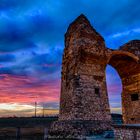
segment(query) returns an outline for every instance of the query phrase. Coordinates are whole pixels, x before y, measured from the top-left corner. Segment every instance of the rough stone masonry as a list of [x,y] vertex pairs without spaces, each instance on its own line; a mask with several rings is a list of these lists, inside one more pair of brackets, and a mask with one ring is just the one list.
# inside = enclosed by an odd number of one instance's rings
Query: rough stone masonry
[[119,125],[115,126],[115,132],[114,130],[115,134],[115,140],[140,140],[140,125],[136,124],[138,125],[134,124],[133,125],[131,124],[129,125]]
[[83,15],[81,15],[70,25],[65,36],[65,47],[63,57],[62,67],[61,90],[60,107],[60,111],[59,120],[53,124],[50,130],[50,136],[69,137],[81,137],[95,133],[102,133],[103,131],[112,129],[111,126],[111,119],[110,110],[107,91],[106,80],[106,76],[105,71],[108,64],[115,68],[119,74],[122,81],[122,106],[123,118],[124,122],[129,124],[134,123],[140,123],[140,59],[140,40],[133,40],[122,46],[121,46],[119,50],[113,50],[106,47],[105,42],[103,38],[91,25],[87,18]]

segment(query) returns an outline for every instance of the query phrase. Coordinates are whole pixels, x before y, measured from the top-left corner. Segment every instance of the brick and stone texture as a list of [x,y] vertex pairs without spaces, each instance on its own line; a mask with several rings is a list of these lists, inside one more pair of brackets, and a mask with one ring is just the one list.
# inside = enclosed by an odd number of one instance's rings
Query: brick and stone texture
[[[81,15],[70,25],[65,36],[65,47],[63,56],[62,69],[61,86],[60,109],[59,121],[53,124],[50,132],[56,132],[56,130],[61,130],[67,132],[73,131],[77,134],[79,131],[85,135],[85,131],[91,129],[94,133],[96,130],[91,127],[95,125],[98,131],[102,131],[106,130],[111,129],[111,119],[110,110],[107,91],[105,70],[108,64],[114,67],[118,72],[122,81],[122,88],[123,86],[122,95],[122,104],[123,118],[125,123],[140,123],[140,60],[139,62],[140,54],[140,41],[138,40],[131,41],[123,46],[121,46],[119,50],[114,50],[110,49],[105,46],[105,42],[103,38],[91,25],[87,18],[83,15]],[[84,129],[85,122],[91,125],[85,129]],[[77,129],[76,125],[80,120],[81,128],[79,124]],[[100,125],[96,126],[96,121],[101,123]]]
[[140,140],[140,125],[117,125],[119,126],[114,126],[114,128],[115,140]]
[[109,121],[111,120],[107,92],[106,87],[105,70],[107,61],[108,60],[104,58],[107,57],[105,45],[104,40],[91,26],[88,20],[84,16],[80,16],[78,19],[71,24],[66,34],[66,45],[63,58],[62,75],[62,84],[60,106],[60,115],[59,120],[100,120]]
[[[125,71],[121,73],[124,73],[121,78],[122,78],[123,89],[122,96],[122,107],[123,117],[124,123],[129,123],[133,124],[140,123],[140,59],[139,61],[140,55],[140,41],[138,40],[133,40],[124,45],[120,47],[120,50],[123,51],[128,52],[138,57],[138,61],[134,62],[130,60],[132,62],[129,62],[125,63],[124,69]],[[136,95],[139,97],[135,100],[132,100],[132,96],[134,95]],[[135,60],[137,59],[136,57]]]

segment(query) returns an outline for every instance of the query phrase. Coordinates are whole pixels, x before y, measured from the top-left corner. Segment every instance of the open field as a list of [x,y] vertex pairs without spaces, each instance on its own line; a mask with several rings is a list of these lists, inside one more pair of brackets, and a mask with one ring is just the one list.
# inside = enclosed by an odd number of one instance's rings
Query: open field
[[52,122],[57,120],[59,118],[55,117],[38,117],[34,118],[30,117],[23,117],[19,118],[0,118],[0,128],[7,127],[28,127],[41,126],[45,126],[45,127],[49,126]]
[[[44,128],[42,127],[36,127],[32,128],[21,128],[20,138],[23,140],[43,140],[44,132]],[[17,129],[13,127],[8,127],[10,128],[6,127],[8,128],[0,128],[0,140],[16,140],[17,130]]]
[[[21,118],[0,118],[0,140],[16,140],[17,133],[19,129],[17,128],[20,128],[20,140],[43,140],[44,136],[44,130],[45,128],[49,128],[52,122],[56,121],[59,118],[55,117],[46,117],[28,118],[25,117]],[[122,123],[121,115],[112,114],[112,118],[114,122],[114,123],[118,123],[118,124]],[[92,137],[92,139],[96,139],[94,138]],[[100,138],[99,138],[100,140],[102,139]],[[97,139],[98,140],[98,136]],[[89,139],[91,139],[90,137]]]
[[20,128],[20,136],[21,140],[43,140],[44,134],[44,128],[49,128],[52,122],[57,120],[57,117],[45,117],[43,118],[1,118],[0,121],[0,140],[16,140],[16,137],[19,126]]

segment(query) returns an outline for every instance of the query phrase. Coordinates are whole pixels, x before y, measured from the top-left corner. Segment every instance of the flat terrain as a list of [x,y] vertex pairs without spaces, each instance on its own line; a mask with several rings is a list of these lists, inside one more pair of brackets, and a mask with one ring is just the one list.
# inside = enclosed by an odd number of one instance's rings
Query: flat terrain
[[0,118],[0,128],[7,127],[28,127],[41,126],[45,126],[45,127],[50,125],[52,122],[57,120],[59,118],[55,117],[36,117],[38,118],[27,117],[15,118],[17,117],[13,118]]
[[[21,140],[43,140],[44,136],[44,128],[49,128],[52,122],[57,120],[57,117],[45,117],[43,118],[0,118],[0,140],[16,140],[17,133],[19,133],[18,131],[20,131],[20,135]],[[20,126],[20,130],[19,129]]]
[[[49,128],[52,123],[58,119],[57,117],[40,117],[34,118],[30,117],[26,118],[27,117],[20,118],[16,118],[17,117],[13,118],[0,118],[0,140],[17,140],[16,137],[20,132],[20,140],[43,140],[44,136],[44,130],[45,128]],[[112,118],[114,122],[115,123],[120,124],[122,123],[122,119],[121,115],[116,114],[112,114]],[[103,138],[104,137],[100,135],[98,136],[88,137],[87,140],[109,140]],[[110,140],[112,140],[113,139],[109,139]]]

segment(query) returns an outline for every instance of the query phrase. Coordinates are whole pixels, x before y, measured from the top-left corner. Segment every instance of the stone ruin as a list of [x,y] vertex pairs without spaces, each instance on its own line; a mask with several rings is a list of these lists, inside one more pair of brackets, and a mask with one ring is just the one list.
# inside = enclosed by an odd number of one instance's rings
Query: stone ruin
[[105,71],[108,64],[115,68],[120,76],[122,83],[122,106],[123,120],[125,124],[133,124],[140,123],[140,59],[140,40],[133,40],[122,46],[117,50],[110,49],[106,47],[104,39],[91,25],[87,18],[83,15],[81,15],[72,23],[71,23],[65,35],[65,47],[63,56],[62,69],[61,88],[60,107],[60,111],[59,120],[53,124],[50,130],[50,136],[65,138],[79,138],[88,135],[92,134],[101,133],[106,130],[112,130],[112,123],[107,90],[106,79],[106,75]]

